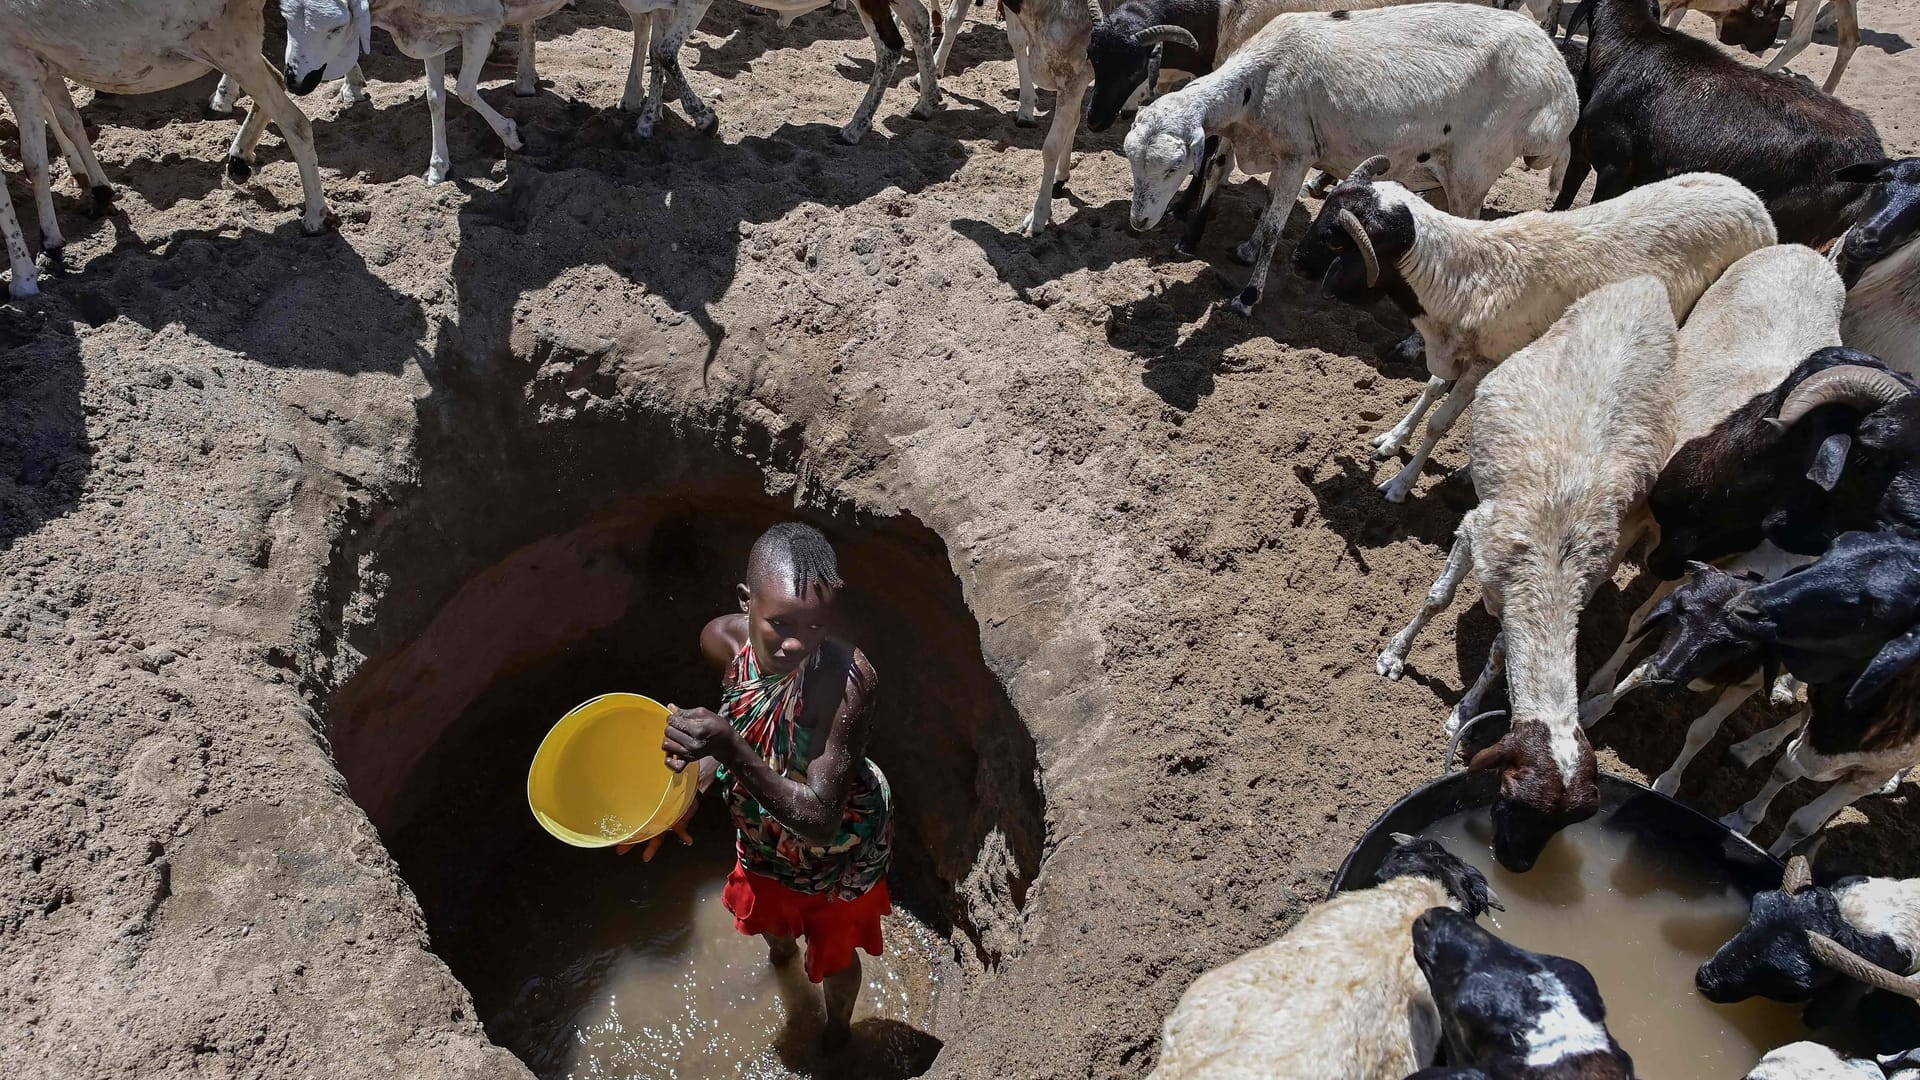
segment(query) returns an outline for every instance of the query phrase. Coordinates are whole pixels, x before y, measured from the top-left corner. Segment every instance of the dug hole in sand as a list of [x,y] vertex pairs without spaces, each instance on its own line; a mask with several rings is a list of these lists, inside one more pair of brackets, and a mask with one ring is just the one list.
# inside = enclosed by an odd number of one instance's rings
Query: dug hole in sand
[[[527,1076],[511,1031],[481,1024],[526,986],[506,956],[486,979],[456,929],[474,908],[457,888],[530,826],[518,780],[545,725],[590,694],[616,687],[710,704],[714,691],[681,631],[725,610],[741,542],[768,521],[797,514],[826,528],[850,577],[875,584],[864,618],[888,703],[873,750],[900,800],[902,909],[924,926],[933,1015],[908,1025],[940,1042],[933,1076],[1134,1077],[1151,1066],[1161,1018],[1197,974],[1285,930],[1380,808],[1440,769],[1445,711],[1483,661],[1492,620],[1462,601],[1422,641],[1398,684],[1373,675],[1373,658],[1432,580],[1459,515],[1439,479],[1465,452],[1455,435],[1406,506],[1382,504],[1365,441],[1414,397],[1426,375],[1380,359],[1407,326],[1392,310],[1345,308],[1278,274],[1252,320],[1225,311],[1218,279],[1266,198],[1257,182],[1224,192],[1198,262],[1173,257],[1170,234],[1130,235],[1121,133],[1081,134],[1071,190],[1040,239],[1011,234],[1031,204],[1044,130],[1017,129],[1005,32],[980,8],[958,41],[939,114],[916,122],[897,83],[858,147],[834,143],[872,61],[856,15],[821,9],[787,30],[745,6],[716,6],[683,61],[722,121],[716,139],[698,137],[673,107],[649,143],[615,109],[632,44],[617,4],[586,0],[540,26],[541,94],[513,98],[506,69],[490,69],[482,93],[522,128],[529,152],[508,158],[472,110],[451,107],[452,179],[426,188],[428,124],[419,71],[377,34],[368,105],[307,97],[339,232],[301,238],[294,163],[270,132],[253,185],[224,184],[220,157],[238,121],[203,116],[211,80],[161,96],[81,101],[120,203],[98,223],[61,191],[69,270],[32,303],[0,306],[0,1073],[21,1078]],[[1892,154],[1916,152],[1911,10],[1881,5],[1840,92],[1873,115]],[[1667,766],[1697,702],[1649,696],[1596,729],[1604,767],[1645,776]],[[1866,800],[1829,829],[1828,867],[1915,872],[1905,797]],[[1681,796],[1722,813],[1760,785],[1708,747]],[[1604,655],[1641,590],[1602,589],[1584,629],[1583,675]],[[1514,172],[1494,191],[1494,212],[1542,206],[1542,178]],[[584,863],[610,891],[645,871],[603,851]],[[1822,77],[1833,50],[1817,43],[1793,67]],[[488,899],[500,925],[533,925],[514,901]],[[1809,794],[1796,787],[1777,802],[1766,836]],[[1752,708],[1721,735],[1740,739],[1767,718]],[[461,815],[435,810],[435,791],[476,803]],[[436,621],[472,600],[441,646]]]

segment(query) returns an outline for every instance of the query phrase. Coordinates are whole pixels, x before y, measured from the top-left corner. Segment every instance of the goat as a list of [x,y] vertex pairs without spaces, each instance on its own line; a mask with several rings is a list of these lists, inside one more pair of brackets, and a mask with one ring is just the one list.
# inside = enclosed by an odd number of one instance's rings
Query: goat
[[1837,174],[1843,179],[1867,183],[1869,194],[1854,221],[1835,247],[1832,257],[1836,268],[1849,291],[1842,323],[1842,341],[1875,356],[1892,369],[1920,378],[1920,241],[1920,171],[1920,156],[1851,166]]
[[1409,930],[1417,917],[1433,908],[1458,909],[1467,919],[1501,906],[1481,873],[1433,841],[1395,833],[1395,846],[1381,865],[1372,888],[1340,894],[1308,910],[1284,937],[1201,975],[1185,992],[1164,1024],[1159,1061],[1149,1077],[1167,1080],[1330,1080],[1402,1077],[1433,1060],[1441,1032],[1433,1001],[1414,959]]
[[1920,984],[1907,977],[1920,967],[1920,879],[1848,877],[1827,886],[1815,886],[1807,859],[1797,855],[1788,862],[1781,887],[1754,895],[1746,923],[1696,971],[1696,987],[1710,1001],[1727,1004],[1757,996],[1788,1003],[1805,1003],[1843,977],[1908,997],[1920,997]]
[[1379,458],[1397,455],[1428,409],[1443,398],[1410,462],[1381,487],[1389,502],[1404,501],[1438,441],[1471,403],[1478,384],[1496,365],[1549,327],[1575,299],[1609,282],[1649,273],[1665,283],[1675,318],[1684,317],[1707,287],[1731,264],[1756,249],[1776,243],[1773,224],[1758,196],[1727,177],[1692,173],[1647,186],[1608,203],[1561,213],[1525,212],[1499,221],[1472,221],[1441,213],[1396,182],[1371,182],[1386,166],[1373,161],[1333,189],[1293,255],[1295,270],[1347,303],[1365,303],[1385,294],[1412,320],[1423,341],[1431,379],[1404,419],[1373,441]]
[[1825,348],[1809,356],[1773,390],[1755,396],[1708,432],[1683,444],[1664,467],[1649,496],[1649,506],[1659,526],[1659,540],[1645,562],[1661,578],[1678,578],[1690,561],[1708,561],[1751,549],[1766,539],[1790,554],[1820,555],[1842,531],[1920,527],[1920,386],[1855,349]]
[[[640,111],[635,130],[642,139],[652,136],[663,108],[663,92],[677,91],[682,105],[698,131],[708,136],[718,130],[718,117],[695,92],[680,65],[679,52],[714,0],[619,0],[633,22],[633,54],[621,107]],[[919,73],[919,96],[909,115],[918,120],[929,119],[940,102],[931,37],[939,28],[939,9],[936,3],[931,14],[921,0],[857,0],[855,6],[875,50],[874,69],[865,96],[836,137],[845,145],[857,144],[871,128],[873,117],[897,67],[905,45],[900,26],[912,42]],[[776,12],[783,27],[799,16],[826,6],[831,0],[742,0],[752,5]],[[650,58],[646,94],[640,93],[643,52]]]
[[1250,280],[1233,301],[1233,310],[1248,315],[1259,299],[1282,228],[1310,167],[1346,170],[1382,150],[1401,163],[1396,175],[1437,190],[1449,211],[1476,218],[1494,181],[1517,156],[1533,168],[1561,169],[1576,107],[1573,83],[1551,38],[1519,14],[1456,4],[1425,4],[1346,13],[1279,15],[1221,67],[1141,109],[1124,142],[1135,182],[1129,223],[1137,231],[1157,226],[1174,192],[1201,161],[1209,135],[1229,140],[1244,170],[1268,173],[1269,202],[1252,236],[1236,253],[1253,267]]
[[1088,56],[1088,40],[1105,15],[1100,0],[1002,0],[1007,32],[1020,84],[1016,125],[1031,126],[1035,123],[1036,87],[1056,92],[1049,128],[1043,142],[1041,178],[1034,206],[1018,227],[1021,235],[1036,236],[1050,225],[1052,199],[1065,193],[1070,178],[1072,145],[1082,116],[1085,95],[1093,80],[1093,68]]
[[565,0],[280,0],[287,19],[286,79],[288,87],[298,94],[310,93],[322,80],[345,73],[348,98],[354,97],[358,58],[371,50],[370,28],[385,29],[403,54],[424,63],[433,142],[425,182],[436,185],[446,179],[450,166],[446,120],[445,55],[458,45],[462,59],[453,95],[478,113],[510,151],[523,148],[516,124],[479,97],[478,80],[497,33],[508,24],[522,27],[522,76],[532,78],[532,24],[566,5]]
[[[1095,26],[1088,50],[1094,74],[1086,125],[1094,132],[1106,132],[1140,91],[1153,95],[1164,70],[1182,72],[1195,77],[1211,73],[1217,65],[1232,56],[1275,16],[1286,13],[1348,11],[1403,5],[1419,0],[1128,0]],[[1193,170],[1194,178],[1176,215],[1186,217],[1189,226],[1175,249],[1185,255],[1197,250],[1210,204],[1208,196],[1229,169],[1231,147],[1210,134],[1201,162]],[[1496,0],[1458,0],[1464,2],[1503,7],[1509,6]]]
[[1746,1075],[1745,1080],[1887,1080],[1881,1069],[1875,1062],[1845,1056],[1832,1048],[1816,1042],[1800,1041],[1776,1048],[1768,1052]]
[[1605,1007],[1590,971],[1574,960],[1529,951],[1504,941],[1456,911],[1438,907],[1422,914],[1412,925],[1413,952],[1438,1008],[1450,1060],[1457,1066],[1469,1066],[1490,1080],[1547,1080],[1578,1077],[1584,1080],[1632,1080],[1632,1059],[1612,1037],[1605,1024]]
[[1843,533],[1818,563],[1778,581],[1752,587],[1726,611],[1726,624],[1735,637],[1759,645],[1809,687],[1810,712],[1805,728],[1777,762],[1767,782],[1751,801],[1723,820],[1728,827],[1746,834],[1765,817],[1772,800],[1785,785],[1804,778],[1833,784],[1827,791],[1794,814],[1769,850],[1781,855],[1820,829],[1838,811],[1920,761],[1920,651],[1920,540],[1884,533]]
[[1866,115],[1807,85],[1757,70],[1730,57],[1707,41],[1662,28],[1646,0],[1582,0],[1569,25],[1590,21],[1585,61],[1578,77],[1582,111],[1573,139],[1573,160],[1553,206],[1570,208],[1590,169],[1598,175],[1592,201],[1601,203],[1633,188],[1684,172],[1715,172],[1740,181],[1764,197],[1782,242],[1819,246],[1841,233],[1856,216],[1868,193],[1863,185],[1835,177],[1844,167],[1885,158],[1879,136]]
[[[1678,445],[1704,434],[1751,397],[1773,388],[1813,351],[1838,344],[1845,289],[1837,274],[1815,253],[1801,245],[1778,245],[1754,251],[1733,264],[1698,300],[1680,333],[1672,402]],[[1631,617],[1622,644],[1590,679],[1582,722],[1591,727],[1618,697],[1637,683],[1612,684],[1644,630],[1646,617],[1673,586],[1662,584]],[[1714,707],[1694,725],[1710,735],[1753,689],[1742,682],[1725,689]],[[1801,562],[1768,547],[1748,566],[1773,579]],[[1669,795],[1692,754],[1683,751],[1681,759],[1654,787]]]
[[[1687,10],[1701,11],[1713,19],[1720,43],[1741,48],[1756,56],[1765,53],[1775,43],[1788,0],[1659,0],[1662,20],[1667,29],[1677,28]],[[1822,91],[1832,95],[1860,41],[1856,0],[1833,0],[1833,13],[1839,24],[1838,52]],[[1777,73],[1812,41],[1820,0],[1801,0],[1794,14],[1793,32],[1788,42],[1763,70]]]
[[1377,671],[1398,679],[1412,642],[1425,624],[1449,605],[1470,564],[1481,584],[1484,605],[1502,624],[1485,669],[1447,723],[1453,732],[1506,665],[1514,723],[1505,737],[1473,758],[1471,768],[1498,770],[1502,783],[1492,811],[1496,857],[1512,871],[1529,869],[1552,834],[1598,811],[1596,760],[1578,722],[1574,648],[1580,611],[1645,525],[1640,504],[1672,442],[1672,418],[1663,396],[1674,364],[1676,332],[1667,289],[1656,278],[1642,276],[1598,289],[1574,303],[1550,329],[1486,378],[1482,410],[1472,432],[1472,475],[1479,502],[1461,521],[1446,564],[1414,619],[1379,655]]
[[[253,98],[256,107],[229,150],[228,173],[239,181],[251,174],[252,145],[269,119],[279,127],[298,166],[305,198],[301,227],[309,236],[323,231],[330,222],[308,120],[290,101],[261,52],[265,13],[260,4],[234,0],[134,0],[110,5],[69,3],[58,0],[0,0],[0,90],[11,104],[20,134],[21,155],[34,191],[43,249],[56,264],[65,243],[53,207],[45,125],[50,114],[59,140],[78,176],[84,174],[92,185],[96,209],[112,196],[62,78],[108,92],[134,94],[170,89],[215,69],[235,78]],[[4,233],[15,296],[32,295],[37,277],[9,201],[0,208],[0,233]]]

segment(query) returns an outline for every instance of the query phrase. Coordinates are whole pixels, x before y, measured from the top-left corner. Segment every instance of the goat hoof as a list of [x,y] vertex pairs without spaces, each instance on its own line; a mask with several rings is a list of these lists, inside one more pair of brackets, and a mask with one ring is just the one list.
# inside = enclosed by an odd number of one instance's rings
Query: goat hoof
[[11,299],[20,300],[36,297],[40,291],[35,280],[23,280],[17,273],[8,286]]
[[42,247],[42,258],[45,264],[45,270],[56,273],[64,269],[64,254],[65,242],[54,244],[47,244]]
[[1670,779],[1664,774],[1654,782],[1652,788],[1656,793],[1669,798],[1674,798],[1680,782],[1677,777]]
[[923,121],[929,120],[934,116],[935,108],[931,103],[926,104],[917,104],[910,110],[909,115],[912,119]]
[[429,186],[435,186],[445,181],[448,176],[448,168],[443,165],[432,165],[424,175],[424,181]]
[[1411,481],[1404,482],[1397,476],[1377,486],[1386,502],[1397,504],[1403,503],[1406,499],[1412,485]]
[[523,149],[524,144],[518,132],[517,125],[509,119],[501,136],[504,144],[509,151],[518,152]]
[[302,226],[303,234],[310,237],[322,235],[338,228],[338,217],[330,210],[326,210],[317,223],[309,223],[303,219]]
[[530,98],[536,96],[538,92],[537,85],[531,86],[524,86],[516,84],[513,90],[513,95],[522,98]]
[[1026,128],[1033,128],[1037,126],[1037,119],[1033,117],[1024,117],[1016,115],[1014,122],[1017,127]]
[[861,140],[864,134],[863,130],[849,126],[841,129],[836,136],[836,141],[843,145],[850,146],[857,145]]
[[103,184],[91,186],[92,204],[89,210],[89,216],[96,218],[106,216],[110,211],[115,198],[115,193],[112,187]]
[[717,114],[710,114],[703,122],[699,124],[696,130],[702,137],[710,137],[716,134],[720,125]]
[[1252,266],[1257,258],[1257,252],[1248,244],[1236,245],[1236,246],[1229,250],[1230,257],[1236,262],[1244,266]]
[[1065,197],[1068,191],[1068,182],[1064,179],[1055,182],[1052,186],[1050,195],[1054,198],[1061,198]]
[[235,156],[229,156],[226,167],[227,176],[236,183],[246,183],[253,174],[253,166],[241,157]]
[[1376,658],[1376,674],[1397,682],[1402,677],[1405,667],[1405,659],[1390,652],[1383,652]]
[[1249,284],[1234,299],[1230,305],[1233,311],[1237,314],[1250,317],[1253,313],[1253,309],[1261,297],[1261,290]]

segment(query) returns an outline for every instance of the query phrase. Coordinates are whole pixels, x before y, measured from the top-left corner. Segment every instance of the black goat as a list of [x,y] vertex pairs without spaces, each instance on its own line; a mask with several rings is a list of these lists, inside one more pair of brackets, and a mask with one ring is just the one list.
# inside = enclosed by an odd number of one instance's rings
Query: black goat
[[1868,195],[1864,185],[1835,177],[1841,169],[1886,157],[1879,136],[1866,115],[1796,78],[1750,68],[1704,40],[1660,26],[1656,8],[1645,0],[1582,0],[1568,27],[1590,22],[1585,61],[1576,78],[1583,112],[1572,137],[1572,161],[1554,208],[1568,209],[1590,170],[1598,174],[1593,201],[1603,201],[1633,188],[1685,172],[1715,172],[1735,178],[1759,194],[1773,216],[1781,242],[1818,246],[1840,235],[1856,217]]
[[1497,1080],[1542,1080],[1577,1077],[1586,1080],[1629,1080],[1634,1075],[1631,1059],[1605,1028],[1605,1007],[1591,973],[1574,960],[1531,952],[1504,941],[1452,908],[1434,908],[1415,920],[1412,931],[1414,956],[1432,991],[1450,1061],[1457,1063],[1455,1071],[1419,1075],[1461,1078],[1482,1075]]
[[1903,159],[1862,164],[1843,171],[1840,178],[1865,182],[1870,195],[1840,242],[1834,260],[1835,268],[1849,290],[1842,322],[1843,340],[1878,356],[1893,369],[1920,374],[1920,246],[1920,156]]
[[1856,349],[1837,347],[1817,350],[1772,391],[1757,395],[1707,433],[1688,441],[1668,460],[1647,498],[1661,538],[1646,562],[1650,570],[1668,581],[1681,576],[1690,561],[1706,561],[1755,548],[1763,539],[1797,555],[1819,555],[1839,533],[1859,529],[1894,529],[1920,536],[1920,385]]
[[1151,93],[1163,66],[1196,76],[1211,73],[1218,58],[1222,12],[1229,0],[1127,0],[1095,26],[1087,50],[1095,72],[1086,126],[1094,132],[1106,131],[1113,125],[1138,88],[1145,85]]

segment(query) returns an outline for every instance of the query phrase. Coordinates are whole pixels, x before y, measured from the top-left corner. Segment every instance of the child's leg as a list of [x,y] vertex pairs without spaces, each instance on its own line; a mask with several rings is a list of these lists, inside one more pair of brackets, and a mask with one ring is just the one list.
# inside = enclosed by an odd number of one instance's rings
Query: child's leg
[[846,1043],[850,1037],[850,1020],[862,983],[861,965],[858,956],[853,954],[850,966],[825,978],[822,982],[827,1018],[822,1040],[828,1048],[835,1048]]
[[800,954],[796,937],[786,937],[768,933],[761,935],[768,947],[770,961],[776,965],[784,965]]

